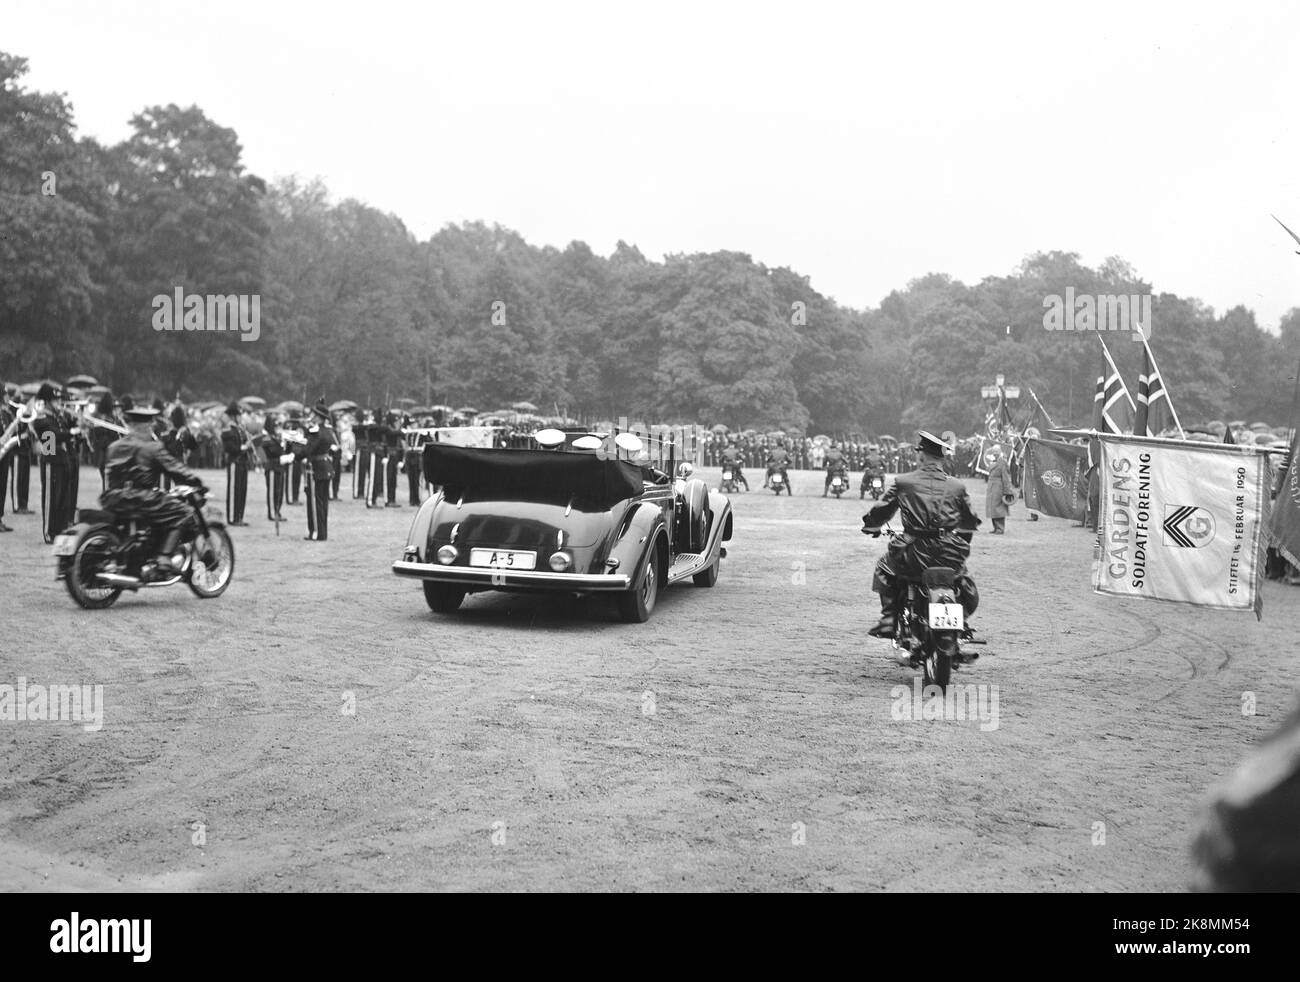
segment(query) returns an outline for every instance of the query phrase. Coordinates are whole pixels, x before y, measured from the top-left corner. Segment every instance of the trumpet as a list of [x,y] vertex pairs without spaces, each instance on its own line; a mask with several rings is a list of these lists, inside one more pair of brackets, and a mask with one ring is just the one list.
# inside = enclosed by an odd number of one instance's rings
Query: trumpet
[[123,435],[128,435],[130,432],[128,428],[119,424],[103,419],[88,412],[84,412],[78,418],[83,422],[98,427],[108,429]]

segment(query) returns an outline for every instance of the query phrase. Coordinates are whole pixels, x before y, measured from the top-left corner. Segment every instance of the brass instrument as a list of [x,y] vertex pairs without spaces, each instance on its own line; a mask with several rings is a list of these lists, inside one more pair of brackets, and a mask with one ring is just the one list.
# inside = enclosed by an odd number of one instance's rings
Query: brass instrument
[[10,403],[15,409],[15,419],[0,437],[0,457],[6,454],[22,440],[19,432],[22,426],[27,426],[35,440],[36,435],[30,424],[38,417],[40,411],[34,400],[31,404]]

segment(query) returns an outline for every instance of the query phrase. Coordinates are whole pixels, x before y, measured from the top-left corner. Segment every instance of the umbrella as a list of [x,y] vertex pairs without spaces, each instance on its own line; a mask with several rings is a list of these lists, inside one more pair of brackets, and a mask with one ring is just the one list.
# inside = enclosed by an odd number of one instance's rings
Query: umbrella
[[432,415],[433,411],[431,407],[423,406],[412,406],[406,411],[413,416],[421,416]]
[[784,439],[787,433],[783,430],[773,430],[766,434],[768,438],[775,439]]
[[394,400],[394,404],[404,406],[412,406],[417,404],[417,400],[408,398],[400,398]]
[[354,400],[339,400],[330,405],[329,409],[336,412],[341,411],[354,410],[358,409],[358,405]]
[[816,445],[828,445],[831,441],[827,435],[823,434],[818,434],[813,437],[813,443]]
[[266,406],[266,400],[255,396],[247,396],[237,401],[246,407],[261,408]]
[[1254,444],[1267,446],[1279,442],[1271,433],[1260,432],[1255,434]]
[[464,406],[454,411],[458,414],[464,416],[475,416],[479,414],[479,410],[473,407],[468,406]]
[[88,390],[88,394],[95,395],[101,395],[109,393],[112,390],[107,386],[96,384],[98,385],[93,386]]
[[722,434],[728,432],[728,427],[723,424],[719,423],[714,425],[711,429],[713,433],[718,434]]
[[1257,422],[1250,424],[1249,429],[1252,431],[1257,433],[1262,432],[1270,432],[1271,428],[1268,423],[1260,422]]
[[451,406],[444,404],[436,404],[429,407],[429,411],[433,413],[453,414],[455,411]]
[[98,385],[98,380],[91,376],[82,374],[70,377],[65,384],[70,387],[83,388]]
[[537,405],[524,401],[511,404],[511,408],[517,411],[522,412],[535,413],[538,409]]
[[1243,420],[1237,420],[1233,421],[1230,421],[1228,425],[1235,429],[1243,429],[1247,428],[1247,423]]
[[273,407],[272,411],[280,413],[295,412],[304,412],[304,405],[300,402],[292,400],[287,400]]

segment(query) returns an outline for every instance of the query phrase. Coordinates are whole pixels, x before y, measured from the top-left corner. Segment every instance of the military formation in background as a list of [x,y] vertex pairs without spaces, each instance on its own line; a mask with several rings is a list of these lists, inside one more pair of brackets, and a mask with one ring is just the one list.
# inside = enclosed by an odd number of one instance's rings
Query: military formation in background
[[[483,415],[471,407],[420,407],[411,400],[365,410],[351,400],[309,406],[291,401],[268,407],[260,397],[187,405],[155,399],[138,407],[150,415],[153,437],[180,466],[225,470],[227,525],[247,528],[250,487],[266,501],[253,510],[277,528],[288,521],[283,509],[303,506],[307,541],[328,541],[330,503],[338,501],[345,472],[352,499],[372,508],[417,507],[430,490],[422,476],[422,450],[428,442],[473,428],[488,437],[487,447],[528,447],[533,432],[544,426],[580,426],[581,420],[538,417],[529,403]],[[114,443],[129,432],[125,418],[137,408],[132,395],[117,396],[88,376],[77,376],[62,384],[50,380],[20,386],[6,382],[0,417],[0,532],[13,531],[5,517],[39,515],[42,538],[48,543],[74,520],[82,464],[98,469],[101,493],[107,489],[106,463]],[[823,471],[822,497],[829,495],[836,474],[844,480],[836,489],[878,499],[888,485],[887,476],[914,472],[921,460],[916,446],[887,435],[809,436],[787,432],[730,431],[725,425],[648,427],[679,446],[682,457],[700,465],[730,469],[737,492],[752,490],[745,470],[764,477],[761,485],[789,496],[817,494],[815,485],[795,488],[807,478],[791,478],[790,471]],[[940,467],[950,477],[987,479],[985,510],[995,534],[1005,534],[1007,517],[1021,496],[1022,437],[1008,442],[980,434],[961,439],[947,430]],[[1234,424],[1190,438],[1258,442],[1270,437],[1264,424]],[[1270,555],[1270,576],[1300,585],[1300,572]],[[1095,528],[1095,497],[1083,527]],[[611,430],[612,421],[587,423],[595,431]],[[164,472],[159,489],[166,490],[173,482]]]

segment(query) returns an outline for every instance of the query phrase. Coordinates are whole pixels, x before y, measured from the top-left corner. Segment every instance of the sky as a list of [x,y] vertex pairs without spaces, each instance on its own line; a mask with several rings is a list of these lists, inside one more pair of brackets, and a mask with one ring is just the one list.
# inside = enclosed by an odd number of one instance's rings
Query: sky
[[1159,292],[1198,298],[1219,311],[1245,304],[1269,330],[1300,300],[1300,249],[1269,215],[1300,231],[1300,93],[1292,49],[1300,35],[1300,3],[877,3],[568,2],[500,3],[312,2],[10,2],[0,6],[0,49],[30,59],[26,87],[68,95],[81,134],[114,144],[129,135],[129,117],[149,105],[193,105],[240,135],[247,169],[269,180],[288,175],[322,179],[336,199],[355,198],[400,217],[420,239],[450,222],[481,220],[515,229],[533,244],[561,247],[580,239],[607,256],[621,238],[650,256],[727,249],[807,275],[815,289],[853,307],[869,307],[914,278],[940,271],[968,283],[1012,272],[1030,253],[1075,251],[1088,266],[1118,254]]

